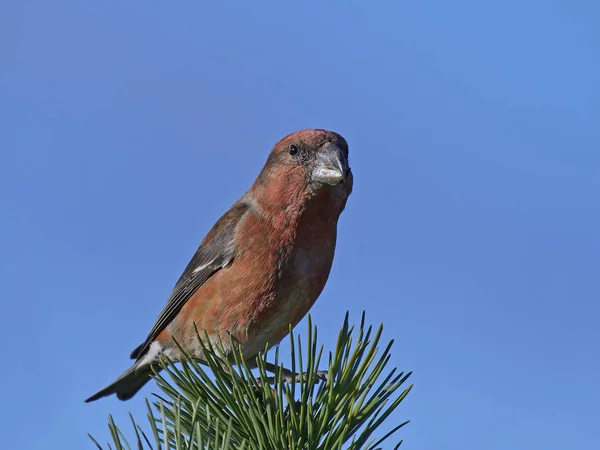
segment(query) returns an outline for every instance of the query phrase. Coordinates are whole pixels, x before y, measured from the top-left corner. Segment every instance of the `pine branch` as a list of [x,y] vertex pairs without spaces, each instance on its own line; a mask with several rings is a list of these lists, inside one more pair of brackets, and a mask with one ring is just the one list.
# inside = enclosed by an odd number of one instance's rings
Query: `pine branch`
[[[393,340],[380,353],[381,324],[374,333],[371,325],[366,329],[364,312],[358,329],[350,328],[347,313],[334,351],[329,354],[326,381],[320,381],[317,376],[323,348],[318,346],[316,329],[308,318],[308,338],[305,344],[290,331],[292,372],[306,373],[301,381],[283,381],[285,371],[279,362],[279,352],[276,348],[274,366],[279,368],[274,377],[267,376],[267,367],[273,368],[266,360],[266,351],[257,357],[258,379],[242,359],[240,349],[236,348],[231,359],[222,358],[223,343],[211,344],[206,337],[197,336],[204,350],[205,361],[199,362],[186,355],[182,363],[176,365],[166,360],[162,363],[163,372],[154,376],[162,393],[152,404],[146,400],[151,434],[146,434],[131,416],[135,434],[133,448],[154,450],[185,449],[227,450],[232,449],[263,450],[298,450],[302,449],[335,450],[377,450],[408,422],[398,424],[378,440],[374,435],[407,395],[413,385],[401,390],[411,373],[398,373],[396,368],[386,371]],[[132,448],[110,416],[109,427],[113,441],[106,448],[120,450]],[[102,446],[90,436],[97,448],[103,450]],[[397,441],[395,448],[403,441]]]

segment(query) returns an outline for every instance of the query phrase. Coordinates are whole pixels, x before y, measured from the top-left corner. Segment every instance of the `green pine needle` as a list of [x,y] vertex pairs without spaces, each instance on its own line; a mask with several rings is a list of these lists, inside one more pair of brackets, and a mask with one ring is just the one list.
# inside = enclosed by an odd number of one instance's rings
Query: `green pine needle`
[[[409,421],[398,424],[378,439],[375,434],[408,394],[413,385],[400,390],[411,374],[398,373],[396,368],[386,371],[393,340],[380,352],[381,324],[373,334],[373,328],[365,326],[364,311],[358,329],[350,326],[347,313],[334,351],[329,354],[326,381],[318,381],[315,377],[322,359],[323,348],[318,345],[317,332],[309,316],[307,340],[303,343],[299,336],[296,340],[290,328],[291,370],[295,373],[307,373],[302,381],[283,382],[278,347],[275,352],[275,366],[281,369],[272,378],[266,371],[266,349],[257,358],[258,381],[242,357],[241,348],[232,342],[233,355],[225,359],[222,342],[214,343],[196,331],[205,359],[201,362],[194,360],[180,347],[185,357],[181,364],[173,364],[166,359],[161,364],[163,371],[154,375],[162,394],[152,405],[147,401],[148,419],[152,432],[148,436],[131,416],[135,436],[135,448],[157,450],[169,449],[242,450],[376,450]],[[132,450],[127,440],[109,415],[109,428],[113,442],[105,447],[119,450]],[[104,448],[90,435],[91,440],[98,449]],[[397,449],[402,440],[388,444]]]

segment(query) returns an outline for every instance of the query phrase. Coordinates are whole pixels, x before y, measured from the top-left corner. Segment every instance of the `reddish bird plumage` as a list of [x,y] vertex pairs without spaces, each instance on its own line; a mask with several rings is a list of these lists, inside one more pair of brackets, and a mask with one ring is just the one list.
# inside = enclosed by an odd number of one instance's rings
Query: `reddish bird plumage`
[[176,362],[180,356],[172,337],[195,357],[202,359],[194,328],[194,322],[200,332],[228,343],[231,335],[242,345],[244,356],[251,365],[258,352],[277,344],[288,334],[289,325],[295,326],[306,314],[321,293],[329,276],[335,251],[338,219],[352,190],[353,176],[348,164],[348,145],[343,137],[331,131],[310,129],[295,132],[281,139],[272,150],[264,167],[253,185],[217,222],[204,239],[178,281],[166,305],[144,343],[134,350],[130,356],[137,361],[112,384],[85,401],[91,401],[113,394],[123,401],[129,399],[150,380],[152,370],[163,353]]

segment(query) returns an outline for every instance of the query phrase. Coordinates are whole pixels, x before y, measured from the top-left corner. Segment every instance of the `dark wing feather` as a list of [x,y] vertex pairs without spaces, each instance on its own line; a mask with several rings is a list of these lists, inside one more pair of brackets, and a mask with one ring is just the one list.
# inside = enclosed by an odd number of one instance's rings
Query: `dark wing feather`
[[220,218],[207,235],[197,250],[176,284],[169,298],[165,307],[160,314],[144,343],[137,347],[130,355],[131,359],[140,359],[147,351],[151,344],[161,332],[173,320],[184,305],[194,293],[200,287],[217,271],[229,264],[235,258],[235,245],[234,240],[236,227],[238,223],[248,209],[248,205],[239,202]]

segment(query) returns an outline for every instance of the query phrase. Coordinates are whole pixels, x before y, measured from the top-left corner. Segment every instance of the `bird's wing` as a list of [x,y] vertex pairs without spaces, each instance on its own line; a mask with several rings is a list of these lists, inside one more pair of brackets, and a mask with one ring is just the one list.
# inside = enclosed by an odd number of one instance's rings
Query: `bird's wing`
[[216,272],[230,263],[235,258],[235,245],[234,238],[237,225],[248,209],[248,205],[244,203],[237,203],[218,220],[202,242],[176,284],[165,306],[145,341],[130,354],[131,359],[140,359],[146,352],[156,338],[175,317],[184,305],[194,293],[199,288]]

